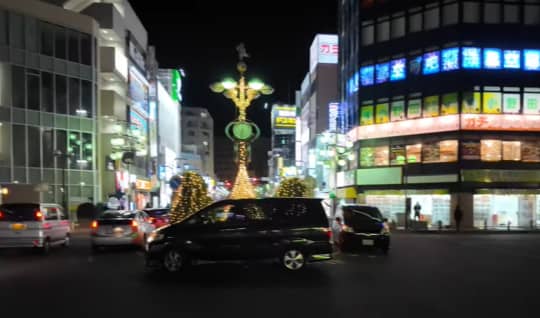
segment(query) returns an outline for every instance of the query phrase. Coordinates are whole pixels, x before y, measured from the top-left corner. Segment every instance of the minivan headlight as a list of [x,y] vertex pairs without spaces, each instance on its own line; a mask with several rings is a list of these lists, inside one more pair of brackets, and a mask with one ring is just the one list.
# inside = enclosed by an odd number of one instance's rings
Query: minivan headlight
[[153,231],[147,238],[147,244],[154,242],[163,240],[165,236],[164,234],[159,232],[160,231]]

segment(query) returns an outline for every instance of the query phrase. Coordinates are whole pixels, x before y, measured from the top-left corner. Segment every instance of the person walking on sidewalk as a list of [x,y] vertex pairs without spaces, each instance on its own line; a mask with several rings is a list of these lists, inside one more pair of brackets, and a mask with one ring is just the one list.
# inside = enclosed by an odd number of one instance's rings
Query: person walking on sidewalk
[[459,233],[460,229],[461,222],[463,215],[463,213],[459,205],[457,205],[454,212],[454,217],[456,225],[456,229]]

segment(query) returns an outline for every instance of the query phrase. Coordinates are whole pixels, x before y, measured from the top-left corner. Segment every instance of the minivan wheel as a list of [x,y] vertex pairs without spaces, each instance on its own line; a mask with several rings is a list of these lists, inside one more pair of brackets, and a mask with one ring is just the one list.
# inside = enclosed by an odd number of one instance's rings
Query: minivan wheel
[[71,240],[69,232],[68,235],[67,233],[64,239],[64,241],[62,245],[64,247],[69,247],[71,243]]
[[299,270],[303,268],[305,264],[305,259],[304,255],[300,250],[294,249],[289,249],[284,252],[284,253],[282,257],[282,264],[284,268],[291,271],[295,271]]
[[42,247],[41,248],[41,253],[45,255],[49,254],[50,252],[50,248],[51,248],[49,239],[46,239],[43,243]]
[[163,259],[163,266],[166,271],[170,273],[177,273],[182,270],[185,264],[186,260],[185,256],[178,250],[173,248],[172,248],[167,251],[166,252]]

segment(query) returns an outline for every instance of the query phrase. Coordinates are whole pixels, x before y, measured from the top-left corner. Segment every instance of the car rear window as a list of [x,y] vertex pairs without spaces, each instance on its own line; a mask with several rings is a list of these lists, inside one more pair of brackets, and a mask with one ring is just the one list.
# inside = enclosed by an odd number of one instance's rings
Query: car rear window
[[273,199],[266,202],[267,206],[267,210],[269,210],[272,220],[280,224],[296,225],[317,226],[325,227],[328,226],[328,220],[322,204],[322,200],[308,199],[283,199],[277,200]]
[[382,221],[383,217],[381,213],[378,208],[374,207],[364,206],[347,206],[343,208],[345,209],[343,210],[348,210],[354,213],[357,213],[365,215]]
[[169,210],[168,209],[165,209],[161,210],[145,210],[145,211],[149,216],[154,217],[159,217],[167,215],[169,212]]
[[104,220],[111,219],[130,219],[135,217],[135,213],[134,212],[126,211],[113,211],[109,210],[104,212],[103,212],[99,218]]
[[0,210],[2,213],[2,218],[0,218],[0,221],[31,221],[35,220],[35,213],[39,210],[40,206],[37,204],[4,204],[0,206]]

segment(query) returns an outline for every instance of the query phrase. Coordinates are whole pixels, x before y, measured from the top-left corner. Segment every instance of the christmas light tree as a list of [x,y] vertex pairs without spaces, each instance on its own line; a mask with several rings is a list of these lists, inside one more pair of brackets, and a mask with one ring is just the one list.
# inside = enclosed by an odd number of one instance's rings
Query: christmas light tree
[[212,202],[211,198],[208,196],[207,187],[202,177],[196,173],[192,172],[187,172],[182,175],[180,187],[174,192],[171,202],[172,205],[170,215],[170,219],[171,223],[175,223],[180,222],[188,218],[195,213]]
[[232,199],[239,199],[256,198],[256,193],[254,188],[249,178],[245,163],[239,165],[237,176],[234,183],[233,189],[229,197]]
[[306,197],[308,190],[308,188],[304,182],[304,181],[298,178],[290,178],[282,181],[276,193],[276,197]]

